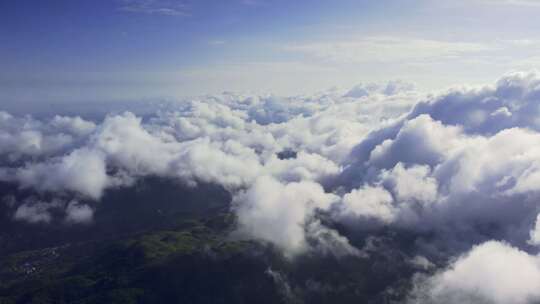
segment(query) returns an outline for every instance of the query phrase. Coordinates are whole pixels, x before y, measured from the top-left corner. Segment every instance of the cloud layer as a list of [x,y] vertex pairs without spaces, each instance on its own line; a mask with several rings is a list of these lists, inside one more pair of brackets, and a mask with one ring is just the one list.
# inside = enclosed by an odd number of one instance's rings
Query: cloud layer
[[[503,77],[492,87],[455,89],[436,95],[422,96],[403,81],[382,85],[360,85],[347,92],[332,91],[310,96],[288,97],[242,95],[227,93],[179,102],[164,102],[154,113],[139,115],[137,107],[131,112],[112,114],[94,121],[68,116],[56,116],[51,118],[16,117],[0,111],[0,180],[34,192],[37,199],[18,203],[13,219],[35,223],[50,223],[54,216],[53,210],[61,210],[66,223],[91,223],[95,205],[109,189],[130,186],[141,177],[154,176],[174,179],[193,187],[202,182],[220,185],[233,195],[232,208],[238,219],[237,236],[256,239],[275,245],[291,258],[307,252],[319,251],[339,256],[361,253],[337,227],[345,227],[349,233],[367,234],[385,230],[403,231],[417,235],[413,260],[424,269],[451,262],[449,266],[421,280],[411,297],[438,298],[466,302],[479,298],[490,303],[527,303],[539,296],[535,289],[540,278],[535,246],[540,243],[538,223],[540,182],[540,78],[534,73],[519,73]],[[489,279],[500,274],[509,280],[507,284]],[[512,267],[498,264],[502,260],[510,261]],[[515,277],[527,283],[514,286]]]

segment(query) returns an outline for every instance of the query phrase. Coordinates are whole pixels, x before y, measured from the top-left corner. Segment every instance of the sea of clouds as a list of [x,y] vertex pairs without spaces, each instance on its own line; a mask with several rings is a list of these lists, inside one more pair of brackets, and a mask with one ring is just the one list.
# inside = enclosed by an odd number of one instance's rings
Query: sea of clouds
[[493,85],[477,88],[457,88],[433,95],[420,94],[409,84],[397,81],[382,85],[360,85],[347,92],[334,90],[310,96],[278,97],[226,93],[180,101],[161,102],[150,112],[146,103],[143,111],[134,104],[129,111],[121,111],[90,119],[59,113],[51,118],[0,112],[0,180],[37,193],[33,198],[18,202],[12,195],[1,198],[4,203],[15,207],[12,220],[44,224],[60,213],[69,224],[90,224],[101,197],[110,189],[133,185],[138,179],[149,176],[170,178],[194,187],[199,183],[219,184],[232,194],[231,209],[237,216],[236,236],[259,240],[276,246],[290,259],[311,252],[337,255],[366,255],[364,248],[357,248],[330,223],[365,233],[385,229],[429,236],[429,241],[418,238],[415,245],[418,254],[413,261],[428,268],[442,255],[446,263],[437,270],[416,275],[409,299],[410,303],[528,303],[540,300],[540,258],[537,247],[540,243],[540,77],[534,73],[516,73],[503,77]]

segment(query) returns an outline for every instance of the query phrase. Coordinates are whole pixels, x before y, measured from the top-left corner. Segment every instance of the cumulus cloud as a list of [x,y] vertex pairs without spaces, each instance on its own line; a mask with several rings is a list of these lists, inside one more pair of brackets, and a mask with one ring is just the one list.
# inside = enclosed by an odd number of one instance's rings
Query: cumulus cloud
[[331,194],[325,193],[321,185],[311,182],[294,182],[285,185],[270,177],[262,177],[257,179],[251,188],[235,197],[240,233],[265,241],[271,242],[291,254],[296,254],[307,249],[306,236],[306,225],[317,209],[327,209],[337,197]]
[[529,244],[537,246],[540,245],[540,214],[539,214],[536,219],[533,229],[529,232],[530,238],[528,242]]
[[353,190],[353,191],[344,195],[343,200],[343,204],[341,211],[342,216],[353,216],[369,218],[380,220],[385,223],[389,223],[393,221],[396,215],[397,209],[396,211],[393,205],[393,199],[390,193],[383,188],[379,187],[371,187],[367,186],[362,188]]
[[[74,200],[70,201],[64,201],[60,199],[54,199],[50,201],[46,201],[34,198],[35,197],[29,197],[20,204],[18,206],[13,214],[13,218],[18,221],[23,221],[32,224],[50,224],[54,219],[54,213],[64,213],[64,222],[71,224],[86,224],[91,223],[93,216],[93,209],[87,205]],[[17,204],[14,200],[13,205]]]
[[7,173],[6,179],[14,179],[24,188],[34,188],[40,191],[72,191],[94,199],[99,199],[108,183],[108,177],[106,173],[105,161],[103,155],[98,152],[83,148],[74,151],[63,157],[45,162],[41,163],[30,163],[23,167]]
[[458,254],[461,249],[490,238],[505,239],[514,246],[526,249],[527,242],[534,244],[534,230],[530,232],[535,220],[530,214],[538,214],[538,206],[534,203],[538,198],[538,150],[539,146],[536,114],[538,109],[535,93],[539,82],[534,74],[521,73],[507,76],[498,81],[496,85],[478,89],[455,89],[437,96],[431,96],[417,104],[404,118],[373,131],[350,150],[349,159],[342,162],[344,168],[334,185],[339,193],[345,193],[334,218],[339,221],[347,212],[373,219],[395,228],[425,233],[431,233],[443,243],[456,242],[451,246]]
[[436,179],[431,176],[431,171],[428,165],[417,165],[407,168],[402,163],[398,163],[391,171],[383,171],[382,176],[383,183],[385,183],[389,189],[391,189],[398,201],[405,202],[416,201],[428,204],[436,201],[438,193],[438,183]]
[[15,117],[6,112],[0,111],[0,158],[1,163],[11,163],[19,161],[26,158],[39,158],[45,156],[50,156],[64,151],[74,146],[77,141],[82,139],[94,130],[96,124],[78,117],[55,116],[53,119],[45,123],[30,116],[20,117]]
[[66,214],[65,221],[69,223],[82,224],[87,224],[91,222],[93,218],[93,213],[94,213],[93,209],[89,206],[84,204],[80,204],[80,203],[76,201],[71,201],[67,206],[66,211],[65,209]]
[[28,201],[18,207],[14,215],[15,220],[23,221],[34,224],[39,223],[48,223],[52,221],[52,216],[50,210],[58,207],[60,203],[56,201],[49,203],[41,201]]
[[344,96],[347,97],[357,98],[366,97],[375,94],[381,94],[385,95],[390,96],[405,92],[413,91],[415,88],[414,84],[405,82],[400,80],[389,81],[386,85],[372,84],[360,84],[354,87],[347,92]]
[[540,257],[529,254],[504,242],[490,241],[474,247],[467,253],[460,257],[446,269],[419,283],[411,298],[411,303],[501,303],[514,303],[518,304],[537,303],[540,298],[540,291],[538,287],[540,283]]
[[410,118],[425,114],[429,114],[433,119],[441,122],[446,125],[453,125],[462,127],[468,134],[475,134],[490,135],[512,127],[528,128],[538,131],[540,127],[538,116],[540,109],[536,104],[540,93],[540,80],[535,73],[516,73],[501,78],[495,85],[477,89],[454,89],[437,97],[419,103],[411,113]]
[[96,150],[101,151],[107,158],[111,165],[124,168],[137,175],[160,174],[165,174],[175,149],[174,143],[167,142],[158,136],[153,136],[141,126],[141,119],[128,112],[121,115],[111,116],[107,117],[100,126],[96,134],[93,135],[90,143]]
[[446,126],[426,115],[422,115],[411,120],[406,121],[399,131],[396,137],[392,139],[387,139],[383,141],[372,150],[369,157],[369,163],[380,168],[391,168],[399,162],[410,164],[428,165],[433,166],[439,163],[449,151],[456,147],[459,140],[460,130],[456,127]]
[[426,257],[419,255],[418,255],[408,261],[417,268],[424,271],[432,269],[435,267],[437,267],[430,261]]

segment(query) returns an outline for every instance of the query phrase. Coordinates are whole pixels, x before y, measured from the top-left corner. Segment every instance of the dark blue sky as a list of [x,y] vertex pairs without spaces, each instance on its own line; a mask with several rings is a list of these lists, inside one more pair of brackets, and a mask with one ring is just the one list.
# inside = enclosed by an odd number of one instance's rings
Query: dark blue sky
[[[467,63],[519,55],[521,60],[531,60],[538,30],[531,30],[536,24],[537,5],[530,1],[481,0],[465,1],[388,0],[384,1],[340,0],[274,0],[5,0],[0,2],[0,100],[71,100],[121,99],[213,93],[223,90],[234,90],[291,94],[310,92],[336,85],[348,86],[361,81],[378,81],[405,77],[430,87],[460,81],[458,65],[462,68]],[[486,73],[471,73],[475,81],[489,80]],[[426,74],[446,69],[446,76],[433,77]],[[499,67],[500,72],[510,68],[506,65]]]
[[[67,70],[83,68],[91,70],[150,67],[161,69],[162,65],[180,67],[193,65],[200,60],[212,60],[218,51],[207,46],[231,40],[260,40],[264,41],[307,38],[311,27],[322,27],[326,24],[332,24],[337,18],[369,18],[368,14],[362,14],[366,7],[357,5],[359,1],[344,1],[338,7],[330,1],[285,1],[259,2],[236,0],[169,1],[75,0],[19,0],[15,1],[2,1],[0,5],[0,17],[3,21],[0,34],[6,40],[2,48],[2,63],[22,71],[35,68],[54,69],[64,66]],[[136,2],[147,3],[156,3],[154,7],[171,6],[176,3],[184,3],[177,16],[151,11],[154,4],[145,6],[148,10],[131,11],[125,8]]]

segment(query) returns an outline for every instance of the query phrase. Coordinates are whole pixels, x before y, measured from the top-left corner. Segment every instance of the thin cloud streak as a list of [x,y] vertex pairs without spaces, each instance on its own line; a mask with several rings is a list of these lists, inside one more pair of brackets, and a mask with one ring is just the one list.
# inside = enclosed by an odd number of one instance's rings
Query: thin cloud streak
[[153,15],[181,16],[190,16],[189,7],[182,1],[151,0],[123,0],[123,5],[118,9],[126,12],[137,13],[141,13]]

